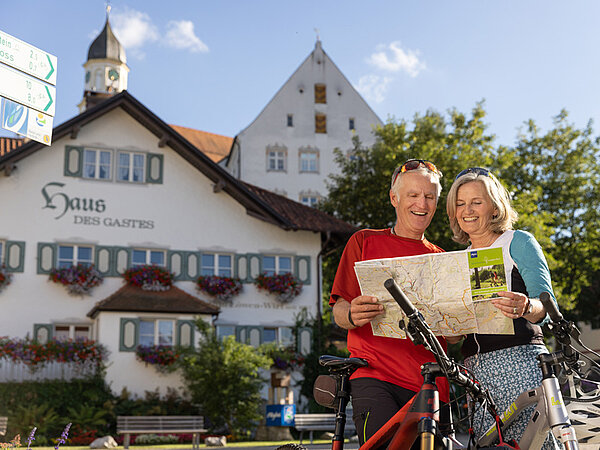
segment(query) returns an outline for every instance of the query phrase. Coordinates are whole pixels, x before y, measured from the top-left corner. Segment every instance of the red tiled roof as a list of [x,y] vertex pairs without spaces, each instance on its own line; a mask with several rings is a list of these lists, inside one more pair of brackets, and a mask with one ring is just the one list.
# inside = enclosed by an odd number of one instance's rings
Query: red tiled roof
[[192,314],[218,314],[221,310],[217,307],[189,294],[175,286],[165,291],[150,291],[128,284],[126,284],[107,298],[96,303],[87,315],[93,318],[101,311],[126,312],[144,312],[167,313]]
[[0,157],[6,154],[20,146],[24,143],[29,141],[28,139],[20,138],[0,137]]
[[281,216],[286,219],[292,228],[296,229],[320,232],[330,232],[346,234],[351,234],[359,229],[349,224],[315,208],[307,206],[275,193],[247,183],[243,183],[247,188],[261,200],[272,208]]
[[174,125],[169,125],[193,145],[201,151],[214,162],[217,163],[229,154],[233,142],[233,138],[203,131],[186,127]]

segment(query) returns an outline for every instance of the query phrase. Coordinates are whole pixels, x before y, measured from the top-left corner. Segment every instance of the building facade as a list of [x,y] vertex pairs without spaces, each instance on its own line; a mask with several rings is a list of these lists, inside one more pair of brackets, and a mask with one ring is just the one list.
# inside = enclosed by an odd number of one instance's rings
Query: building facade
[[375,139],[373,132],[374,127],[381,125],[381,121],[322,48],[321,41],[317,40],[315,48],[269,102],[254,121],[235,137],[230,153],[223,164],[235,177],[247,182],[284,195],[293,200],[312,206],[327,193],[326,181],[331,173],[340,173],[334,158],[334,148],[346,153],[354,147],[353,138],[357,136],[365,146],[371,146]]
[[[304,309],[315,317],[320,303],[319,256],[326,246],[342,242],[353,229],[346,224],[320,212],[234,178],[124,90],[55,128],[51,147],[30,141],[0,156],[0,190],[4,202],[0,218],[0,259],[12,276],[12,282],[0,292],[2,335],[11,338],[31,337],[37,340],[91,338],[108,348],[107,380],[115,393],[124,388],[138,395],[151,389],[182,386],[177,374],[161,374],[135,358],[138,344],[195,345],[193,321],[200,317],[214,324],[220,336],[235,335],[238,340],[256,345],[270,341],[291,346],[295,316]],[[48,281],[52,268],[94,264],[104,281],[85,295],[70,295],[63,285]],[[157,264],[175,274],[175,285],[167,291],[150,291],[126,284],[122,276],[126,269],[145,264]],[[253,282],[259,274],[292,273],[303,285],[300,295],[282,303],[276,296],[257,289]],[[199,275],[221,275],[241,278],[243,290],[229,301],[221,301],[196,288]],[[299,342],[306,352],[311,337],[306,334]]]

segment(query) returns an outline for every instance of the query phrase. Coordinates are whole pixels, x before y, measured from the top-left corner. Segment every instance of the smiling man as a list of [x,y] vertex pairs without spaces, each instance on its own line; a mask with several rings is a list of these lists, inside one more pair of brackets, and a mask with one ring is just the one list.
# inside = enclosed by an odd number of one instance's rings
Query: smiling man
[[[347,344],[352,357],[359,357],[368,360],[368,367],[357,369],[351,380],[353,416],[361,445],[398,411],[420,388],[423,382],[420,370],[421,364],[433,360],[433,355],[422,346],[416,346],[408,339],[374,336],[370,322],[383,312],[383,306],[378,303],[376,297],[362,295],[354,270],[355,261],[443,252],[443,250],[425,239],[424,234],[434,215],[441,190],[440,179],[442,174],[431,161],[412,159],[397,168],[392,177],[390,194],[390,201],[396,212],[396,222],[393,227],[381,230],[365,229],[354,234],[347,244],[339,264],[332,289],[330,301],[336,323],[341,327],[349,330]],[[445,379],[438,379],[441,401],[448,402],[448,385]]]

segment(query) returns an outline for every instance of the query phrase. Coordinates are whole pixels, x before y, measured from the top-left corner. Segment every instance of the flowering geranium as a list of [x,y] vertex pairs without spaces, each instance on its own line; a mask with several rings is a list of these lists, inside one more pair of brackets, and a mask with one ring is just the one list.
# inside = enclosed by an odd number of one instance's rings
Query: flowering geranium
[[262,353],[274,360],[270,368],[284,370],[301,368],[305,361],[305,357],[301,354],[295,351],[294,347],[281,347],[275,344],[265,344],[261,346]]
[[232,297],[239,294],[243,288],[240,279],[236,278],[220,276],[200,276],[196,282],[198,289],[220,300],[225,301],[229,300]]
[[103,279],[99,272],[95,269],[93,265],[78,264],[72,266],[52,269],[49,274],[49,278],[52,282],[63,284],[71,295],[80,295],[89,294],[89,291],[94,287],[102,283]]
[[88,339],[68,340],[51,340],[44,344],[39,343],[28,338],[22,339],[15,338],[10,340],[8,337],[0,337],[0,360],[4,359],[24,363],[30,367],[41,366],[49,362],[74,363],[83,365],[88,364],[94,364],[98,367],[101,363],[106,355],[106,351],[102,345]]
[[12,274],[8,272],[5,266],[6,265],[1,265],[0,268],[0,291],[1,291],[12,282]]
[[138,345],[136,349],[136,358],[145,363],[154,365],[159,372],[170,372],[176,369],[175,363],[180,359],[181,353],[180,349],[176,347],[161,345]]
[[290,301],[300,293],[302,289],[302,284],[292,273],[287,273],[271,275],[267,275],[263,273],[257,276],[254,282],[258,289],[263,290],[276,295],[281,302],[286,302]]
[[130,268],[123,273],[123,278],[130,284],[140,287],[145,290],[160,291],[169,290],[173,283],[174,274],[170,272],[164,267],[153,264],[154,265],[143,265]]

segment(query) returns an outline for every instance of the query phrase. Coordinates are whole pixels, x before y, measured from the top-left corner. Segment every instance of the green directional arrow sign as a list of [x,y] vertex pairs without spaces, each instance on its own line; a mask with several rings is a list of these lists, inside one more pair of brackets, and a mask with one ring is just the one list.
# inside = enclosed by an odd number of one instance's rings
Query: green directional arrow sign
[[0,62],[54,85],[56,85],[56,76],[57,60],[56,56],[50,54],[12,36],[0,30]]
[[2,96],[51,116],[55,116],[55,110],[56,88],[0,63],[0,96]]

